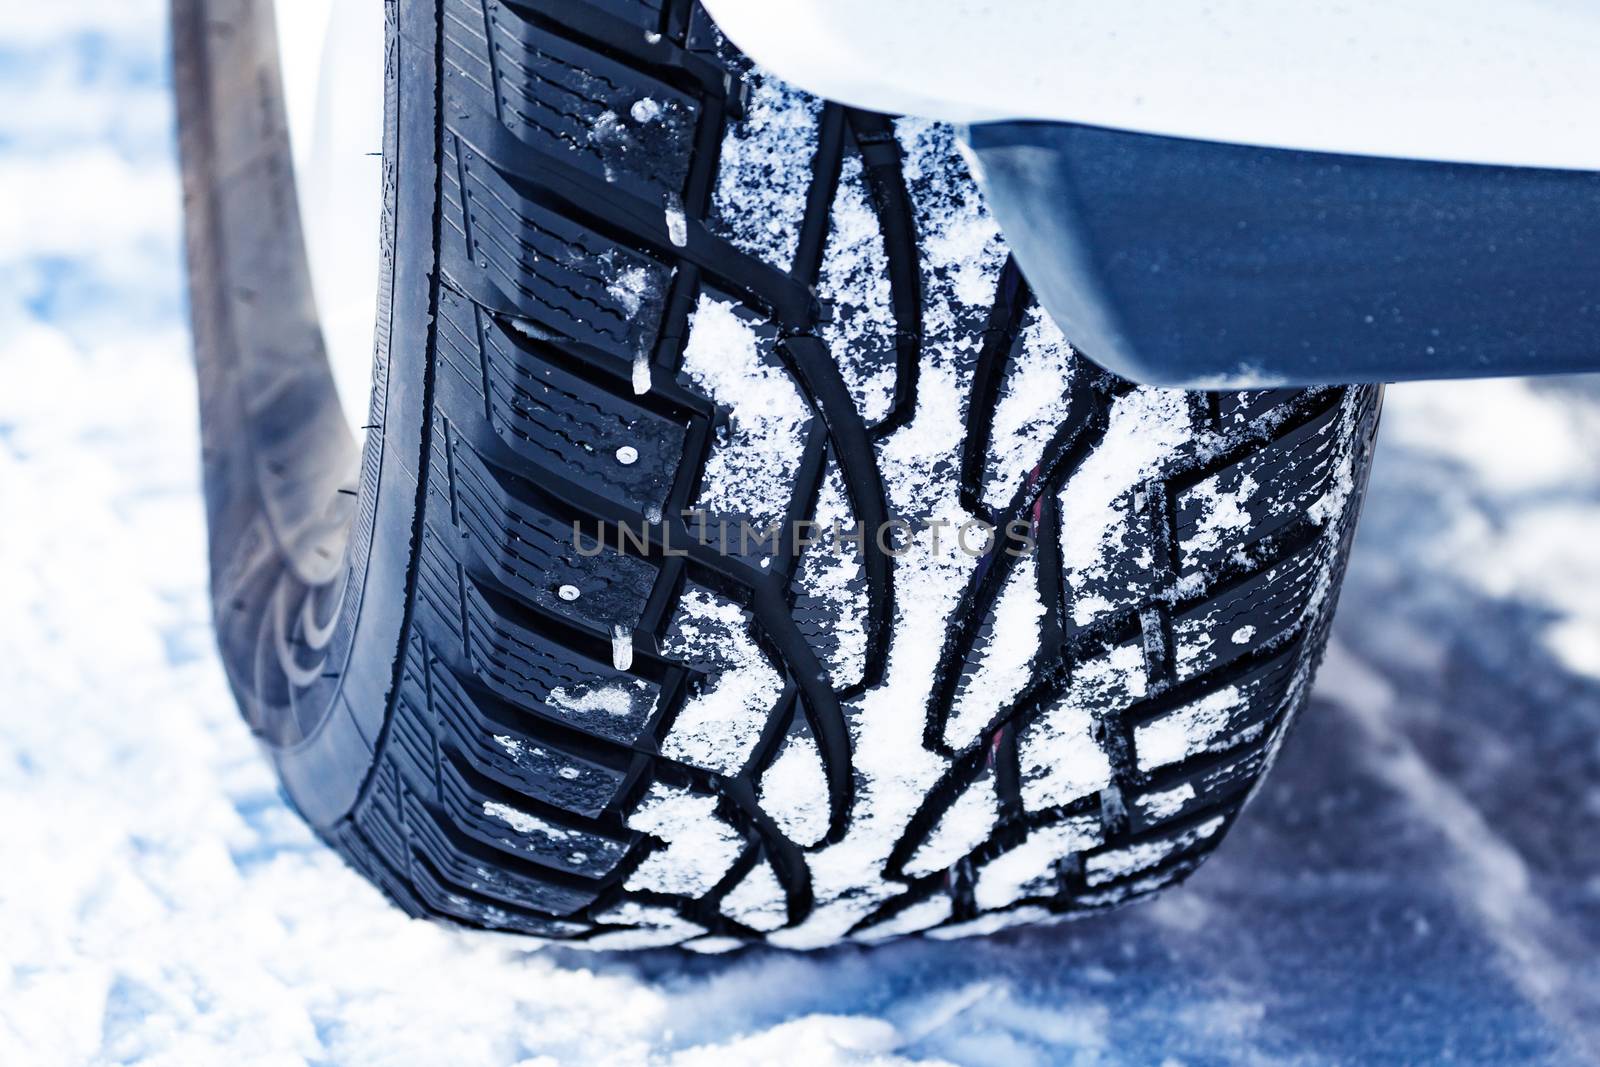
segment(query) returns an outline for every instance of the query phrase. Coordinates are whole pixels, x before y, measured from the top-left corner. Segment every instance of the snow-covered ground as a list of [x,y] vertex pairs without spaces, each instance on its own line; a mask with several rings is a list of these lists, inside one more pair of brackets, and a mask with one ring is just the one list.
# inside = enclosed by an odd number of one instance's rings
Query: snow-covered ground
[[1586,1063],[1600,1057],[1600,440],[1600,379],[1394,388],[1370,497],[1320,693],[1263,792],[1216,858],[1178,892],[1102,920],[981,940],[721,957],[579,955],[407,921],[312,838],[284,806],[223,685],[207,627],[192,385],[182,309],[176,196],[158,0],[78,0],[13,6],[0,37],[0,1063],[836,1064]]

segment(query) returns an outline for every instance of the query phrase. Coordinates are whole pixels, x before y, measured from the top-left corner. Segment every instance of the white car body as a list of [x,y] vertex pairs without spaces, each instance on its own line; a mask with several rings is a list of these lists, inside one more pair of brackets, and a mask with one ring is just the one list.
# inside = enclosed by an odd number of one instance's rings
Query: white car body
[[1340,3],[1225,0],[1196,4],[1141,0],[702,0],[717,23],[738,47],[781,77],[813,93],[859,107],[965,123],[1018,119],[1053,120],[1220,142],[1427,160],[1600,170],[1600,4],[1589,0],[1346,0]]
[[342,404],[352,428],[367,423],[380,269],[385,38],[383,4],[377,0],[276,0],[274,7],[296,185],[313,287],[326,345]]

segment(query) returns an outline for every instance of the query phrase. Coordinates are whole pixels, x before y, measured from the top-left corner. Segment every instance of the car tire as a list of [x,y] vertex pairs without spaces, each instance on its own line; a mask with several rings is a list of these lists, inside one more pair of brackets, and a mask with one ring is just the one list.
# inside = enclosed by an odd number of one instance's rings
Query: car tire
[[793,91],[737,55],[697,6],[680,0],[389,0],[383,268],[370,419],[360,448],[340,412],[309,292],[269,4],[263,0],[173,0],[174,46],[216,629],[227,678],[293,803],[328,844],[409,913],[607,949],[679,944],[712,951],[756,940],[800,949],[925,931],[943,937],[1098,911],[1182,880],[1222,839],[1302,706],[1325,641],[1366,477],[1380,396],[1374,387],[1210,393],[1135,388],[1075,352],[1031,299],[946,126],[849,110]]

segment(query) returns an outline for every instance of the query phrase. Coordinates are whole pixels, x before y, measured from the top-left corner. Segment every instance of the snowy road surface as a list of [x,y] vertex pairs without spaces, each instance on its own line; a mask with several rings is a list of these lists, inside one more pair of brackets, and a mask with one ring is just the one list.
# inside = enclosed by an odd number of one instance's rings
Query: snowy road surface
[[1600,1052],[1600,379],[1413,386],[1390,391],[1379,457],[1332,650],[1317,693],[1266,788],[1221,850],[1185,887],[1151,904],[1080,924],[955,943],[910,942],[802,956],[768,951],[720,958],[532,951],[520,941],[409,922],[316,842],[285,807],[235,712],[214,658],[206,613],[191,374],[184,331],[160,5],[152,0],[80,0],[9,10],[0,39],[0,706],[0,1063],[848,1064],[1585,1063]]

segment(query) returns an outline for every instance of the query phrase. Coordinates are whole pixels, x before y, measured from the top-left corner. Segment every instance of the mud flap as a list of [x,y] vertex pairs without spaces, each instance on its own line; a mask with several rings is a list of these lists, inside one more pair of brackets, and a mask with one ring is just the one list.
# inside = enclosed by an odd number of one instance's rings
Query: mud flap
[[1600,172],[1435,162],[1244,146],[1054,122],[976,124],[965,131],[991,206],[1037,296],[1076,346],[1108,370],[1143,383],[1190,388],[1235,388],[1600,371]]

